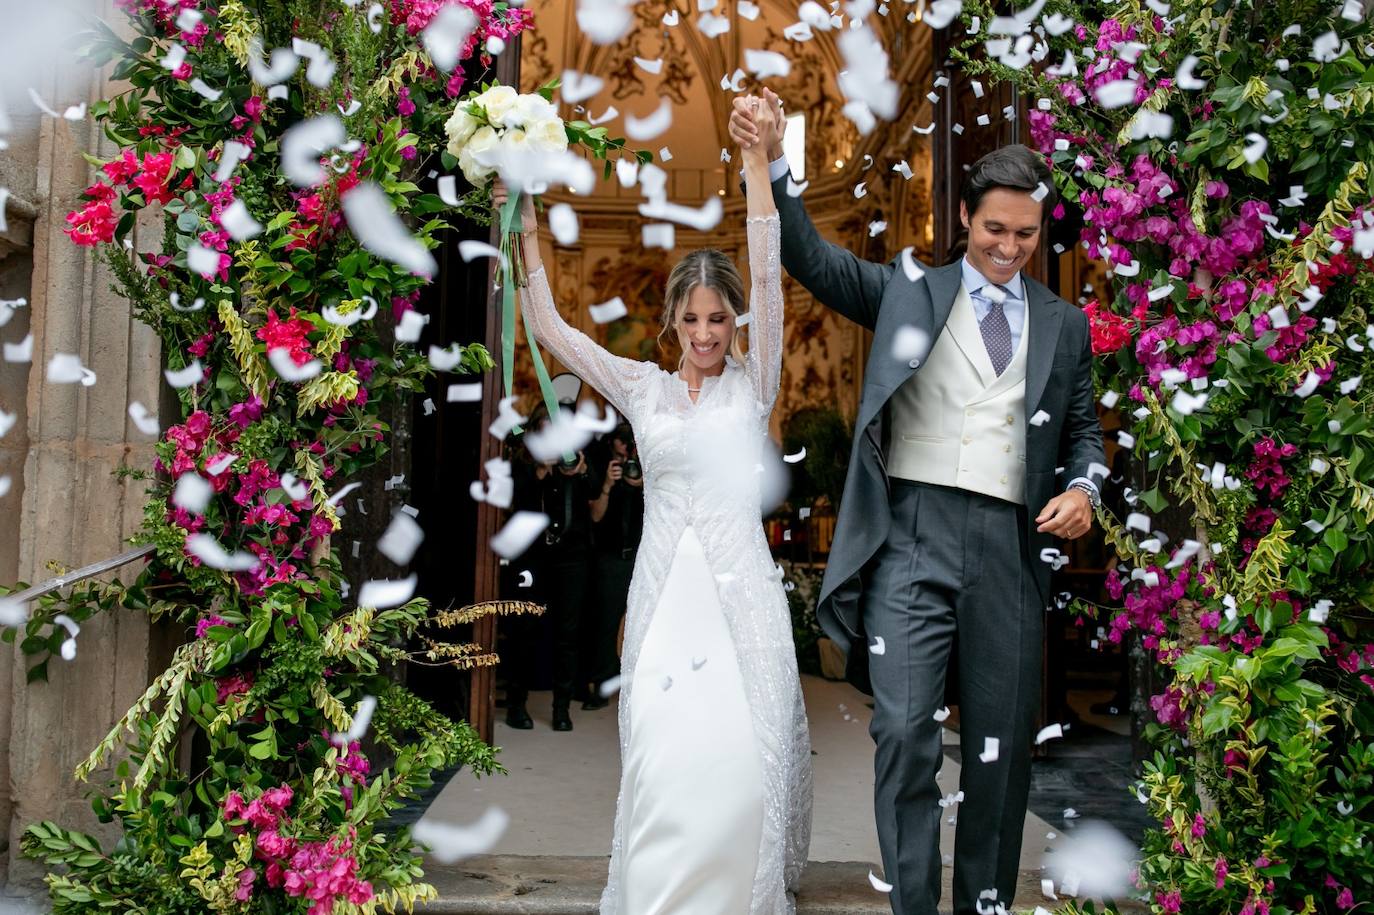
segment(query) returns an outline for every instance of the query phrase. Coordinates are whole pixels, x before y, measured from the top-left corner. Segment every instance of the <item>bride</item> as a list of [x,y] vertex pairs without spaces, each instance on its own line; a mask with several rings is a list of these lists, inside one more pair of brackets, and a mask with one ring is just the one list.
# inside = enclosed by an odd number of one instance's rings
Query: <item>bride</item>
[[[674,267],[667,282],[662,336],[675,337],[683,352],[677,372],[613,355],[562,320],[552,299],[535,234],[536,216],[527,194],[521,216],[528,285],[520,299],[539,343],[606,397],[632,423],[646,480],[644,529],[628,599],[619,708],[622,771],[608,883],[600,903],[603,915],[789,913],[809,844],[812,796],[809,740],[785,595],[761,525],[760,463],[781,373],[783,302],[780,279],[780,228],[768,179],[767,140],[743,150],[751,289],[746,312],[743,282],[734,263],[719,250],[695,250]],[[740,338],[747,317],[749,345],[745,355]],[[498,208],[507,197],[499,183],[494,196]]]

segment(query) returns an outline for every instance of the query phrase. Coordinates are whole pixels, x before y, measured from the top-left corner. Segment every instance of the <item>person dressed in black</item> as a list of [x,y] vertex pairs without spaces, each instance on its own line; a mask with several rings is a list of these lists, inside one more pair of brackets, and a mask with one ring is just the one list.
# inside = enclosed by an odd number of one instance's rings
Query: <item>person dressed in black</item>
[[583,646],[584,671],[579,684],[591,684],[587,699],[582,705],[583,710],[597,710],[607,706],[610,700],[601,694],[599,686],[619,674],[618,637],[620,621],[626,610],[628,591],[642,531],[644,507],[643,477],[630,425],[620,424],[590,459],[599,473],[600,487],[590,509],[593,526],[595,584],[593,588],[593,599],[585,620]]
[[[518,562],[533,577],[531,598],[545,604],[553,635],[552,679],[553,695],[552,728],[557,731],[571,731],[573,727],[569,709],[577,677],[580,625],[591,595],[593,554],[591,505],[597,494],[597,481],[590,472],[585,456],[580,450],[574,455],[548,463],[526,458],[516,473],[515,507],[545,513],[550,520],[543,536]],[[516,633],[508,676],[506,723],[513,728],[528,729],[534,725],[525,705],[532,680],[535,654],[532,631]],[[537,430],[541,423],[537,410],[528,427]]]

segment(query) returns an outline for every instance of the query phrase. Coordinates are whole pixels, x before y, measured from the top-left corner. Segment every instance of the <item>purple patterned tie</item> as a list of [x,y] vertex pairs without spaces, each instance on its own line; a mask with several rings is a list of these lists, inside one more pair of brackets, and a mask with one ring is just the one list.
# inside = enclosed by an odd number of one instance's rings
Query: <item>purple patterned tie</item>
[[[980,322],[980,330],[989,356],[998,377],[1004,372],[1012,357],[1012,341],[1009,323],[1002,306],[1007,294],[1005,288],[989,283],[974,295],[988,303],[989,311]],[[987,292],[994,289],[998,291],[991,294]]]

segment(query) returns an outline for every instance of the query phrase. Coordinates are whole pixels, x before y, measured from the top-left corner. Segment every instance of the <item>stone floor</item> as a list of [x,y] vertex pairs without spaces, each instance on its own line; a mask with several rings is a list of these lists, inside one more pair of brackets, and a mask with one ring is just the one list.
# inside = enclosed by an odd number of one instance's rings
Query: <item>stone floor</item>
[[[488,855],[445,867],[432,863],[426,867],[444,897],[425,911],[448,913],[524,912],[555,914],[593,911],[606,874],[618,776],[615,705],[590,713],[573,706],[574,732],[557,734],[550,729],[550,693],[532,693],[530,711],[536,723],[534,731],[514,731],[498,720],[495,739],[510,775],[476,780],[464,772],[444,787],[426,817],[455,825],[474,821],[492,805],[510,813],[510,826]],[[871,715],[867,698],[847,684],[803,677],[814,753],[815,808],[809,868],[799,899],[800,914],[889,912],[886,897],[872,889],[867,878],[869,870],[882,876],[872,811],[872,743],[866,728]],[[1120,735],[1122,721],[1092,716],[1087,707],[1102,697],[1089,694],[1075,697],[1084,717],[1034,765],[1032,795],[1024,831],[1018,910],[1056,904],[1041,894],[1041,864],[1073,822],[1063,819],[1070,806],[1084,817],[1104,820],[1135,840],[1149,819],[1127,791],[1131,779],[1128,737]],[[957,790],[960,763],[957,734],[946,730],[946,763],[938,777],[944,793]],[[944,900],[948,903],[954,828],[947,820],[942,830],[942,853],[946,856]]]

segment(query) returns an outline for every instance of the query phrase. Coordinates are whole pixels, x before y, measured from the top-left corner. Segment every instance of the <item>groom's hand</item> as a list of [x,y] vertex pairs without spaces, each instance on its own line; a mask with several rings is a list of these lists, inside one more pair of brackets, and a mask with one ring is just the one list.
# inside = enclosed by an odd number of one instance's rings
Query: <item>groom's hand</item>
[[1075,539],[1087,533],[1091,528],[1093,516],[1091,501],[1088,495],[1079,489],[1070,489],[1049,501],[1036,518],[1037,532],[1046,533],[1066,539]]

